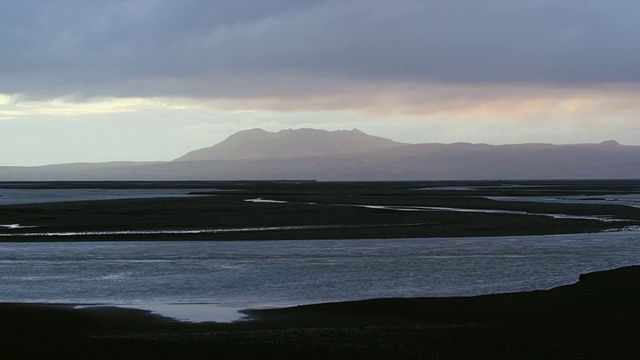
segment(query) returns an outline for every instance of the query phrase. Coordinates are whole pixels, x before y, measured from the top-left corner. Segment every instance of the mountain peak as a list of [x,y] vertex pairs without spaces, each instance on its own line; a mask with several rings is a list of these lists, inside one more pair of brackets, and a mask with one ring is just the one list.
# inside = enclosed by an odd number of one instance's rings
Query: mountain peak
[[621,146],[621,144],[615,140],[608,140],[600,143],[601,145],[614,146]]
[[177,159],[179,161],[223,160],[240,159],[251,159],[281,157],[330,155],[368,152],[397,146],[406,145],[391,140],[366,134],[356,129],[331,131],[307,128],[287,129],[274,133],[259,129],[244,130],[233,134],[223,141],[211,147],[193,151]]

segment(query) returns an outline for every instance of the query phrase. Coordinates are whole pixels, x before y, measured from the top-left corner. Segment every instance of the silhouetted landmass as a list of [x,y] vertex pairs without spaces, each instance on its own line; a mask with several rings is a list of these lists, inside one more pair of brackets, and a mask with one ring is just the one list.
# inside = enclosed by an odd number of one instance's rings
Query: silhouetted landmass
[[314,129],[284,130],[274,133],[259,129],[252,129],[235,133],[220,143],[211,147],[193,151],[175,160],[178,161],[201,161],[276,158],[282,157],[287,158],[307,156],[316,156],[342,154],[363,153],[397,146],[406,145],[387,139],[365,134],[356,129],[349,131],[341,130],[332,132]]
[[607,141],[597,144],[556,145],[546,144],[491,145],[462,143],[448,144],[402,144],[386,139],[367,135],[357,130],[332,132],[308,129],[282,131],[274,134],[257,128],[237,133],[213,147],[193,151],[173,161],[148,163],[86,163],[25,167],[0,167],[0,181],[77,180],[258,180],[311,179],[327,181],[340,181],[447,180],[582,179],[640,179],[640,146],[625,146],[613,141]]
[[311,305],[282,309],[248,311],[249,320],[230,324],[204,323],[183,323],[138,310],[111,308],[88,308],[75,310],[67,305],[0,304],[0,338],[2,345],[0,356],[7,359],[67,358],[72,359],[383,359],[636,359],[639,351],[640,313],[636,307],[640,299],[640,267],[633,266],[614,270],[581,275],[579,283],[544,291],[452,298],[377,299],[351,302]]

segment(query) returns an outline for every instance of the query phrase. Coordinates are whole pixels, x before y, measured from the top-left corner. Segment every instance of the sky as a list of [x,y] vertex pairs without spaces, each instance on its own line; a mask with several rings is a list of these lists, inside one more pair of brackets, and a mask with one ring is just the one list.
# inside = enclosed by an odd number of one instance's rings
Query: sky
[[640,145],[640,20],[640,2],[636,0],[163,0],[0,0],[0,166],[29,166],[56,163],[116,161],[158,161],[174,159],[192,150],[213,145],[239,130],[259,127],[272,132],[290,128],[353,129],[407,143],[588,143],[613,139],[627,145]]

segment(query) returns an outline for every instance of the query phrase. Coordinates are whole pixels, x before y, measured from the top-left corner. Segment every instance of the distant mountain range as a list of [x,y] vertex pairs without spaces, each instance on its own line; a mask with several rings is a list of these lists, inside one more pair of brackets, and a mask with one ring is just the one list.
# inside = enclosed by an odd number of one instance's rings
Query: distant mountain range
[[625,146],[613,141],[591,144],[559,145],[543,144],[492,145],[463,143],[445,144],[404,144],[387,139],[368,135],[356,129],[349,131],[329,131],[309,129],[285,130],[275,133],[257,129],[240,131],[212,147],[193,151],[172,161],[162,162],[130,162],[82,163],[28,167],[0,167],[0,181],[109,180],[359,180],[477,180],[494,179],[505,180],[530,179],[640,179],[640,146]]

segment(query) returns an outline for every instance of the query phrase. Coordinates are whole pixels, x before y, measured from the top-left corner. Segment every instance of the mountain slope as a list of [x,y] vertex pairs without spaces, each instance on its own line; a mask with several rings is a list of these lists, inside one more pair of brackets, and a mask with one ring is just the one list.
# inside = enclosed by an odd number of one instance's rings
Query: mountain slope
[[157,176],[167,179],[173,174],[186,174],[181,179],[223,179],[227,180],[248,179],[264,180],[277,179],[355,180],[475,180],[560,179],[640,179],[640,146],[630,146],[602,144],[559,145],[539,144],[505,145],[470,144],[459,143],[455,144],[425,144],[407,145],[365,153],[281,158],[173,162],[148,166],[149,176]]
[[75,180],[294,180],[302,179],[329,180],[369,180],[373,181],[396,180],[493,180],[544,179],[640,179],[640,146],[621,145],[614,141],[592,144],[559,145],[538,144],[495,145],[462,143],[448,144],[404,144],[364,134],[356,130],[331,132],[307,129],[289,130],[273,133],[258,129],[236,133],[216,146],[192,152],[174,161],[149,163],[110,163],[53,165],[36,167],[0,167],[0,181]]
[[251,159],[275,157],[290,157],[328,155],[336,154],[359,153],[405,145],[385,138],[368,135],[356,129],[350,131],[342,130],[329,132],[324,130],[309,129],[285,130],[275,133],[270,132],[260,129],[252,129],[235,133],[223,141],[211,147],[192,151],[174,161],[182,161],[230,160],[235,159]]

